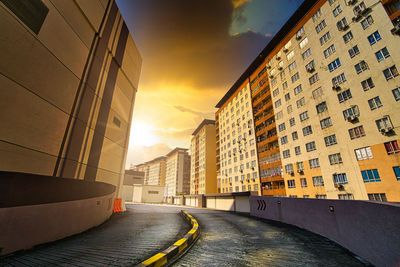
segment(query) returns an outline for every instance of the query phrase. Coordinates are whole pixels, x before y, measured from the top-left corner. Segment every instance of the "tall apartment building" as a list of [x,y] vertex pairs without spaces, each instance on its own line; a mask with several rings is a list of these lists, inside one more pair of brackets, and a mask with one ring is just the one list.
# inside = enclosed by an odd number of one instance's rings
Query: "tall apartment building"
[[217,193],[216,159],[216,136],[215,121],[204,119],[192,134],[190,153],[191,155],[191,171],[190,190],[190,194],[204,194]]
[[171,196],[175,196],[181,194],[190,194],[190,157],[188,153],[188,149],[180,148],[175,148],[165,156],[166,160],[165,191],[167,197]]
[[260,192],[260,181],[259,177],[254,126],[254,121],[252,108],[251,93],[249,81],[245,78],[244,82],[240,80],[233,85],[216,106],[218,110],[216,113],[216,130],[217,136],[216,140],[217,146],[217,174],[219,193],[235,192],[254,191]]
[[400,108],[399,103],[400,95],[398,67],[400,60],[400,38],[392,21],[397,21],[385,12],[384,2],[397,3],[397,11],[399,1],[386,1],[380,2],[367,0],[361,1],[321,0],[317,1],[305,1],[274,38],[264,51],[274,107],[279,139],[287,195],[295,197],[305,197],[351,199],[365,199],[385,201],[400,201],[400,153],[399,138]]
[[82,1],[50,1],[33,0],[29,1],[0,1],[1,60],[0,93],[0,170],[106,182],[115,185],[118,189],[122,185],[133,109],[138,83],[141,65],[141,58],[133,40],[115,2],[104,0]]
[[142,164],[137,165],[134,169],[134,170],[143,172],[145,173],[144,180],[144,184],[147,185],[158,185],[163,186],[165,185],[166,165],[166,158],[165,156],[161,156],[149,161]]

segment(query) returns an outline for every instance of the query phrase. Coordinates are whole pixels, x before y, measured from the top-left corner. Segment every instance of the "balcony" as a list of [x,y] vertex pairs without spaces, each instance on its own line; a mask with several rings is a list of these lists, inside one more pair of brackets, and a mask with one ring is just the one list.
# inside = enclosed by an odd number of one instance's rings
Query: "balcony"
[[262,191],[262,195],[267,196],[285,196],[286,194],[285,188],[283,187],[284,188],[279,188],[263,189]]

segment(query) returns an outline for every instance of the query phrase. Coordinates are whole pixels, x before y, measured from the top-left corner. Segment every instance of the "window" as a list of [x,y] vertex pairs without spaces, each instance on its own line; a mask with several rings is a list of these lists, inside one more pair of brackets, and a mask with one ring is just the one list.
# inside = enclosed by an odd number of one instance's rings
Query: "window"
[[28,27],[36,34],[38,34],[44,22],[49,10],[46,6],[41,0],[19,1],[6,1],[2,0],[1,3],[3,4],[11,11]]
[[349,121],[356,119],[354,118],[359,116],[359,112],[358,107],[359,106],[355,105],[350,108],[343,111],[343,115],[345,120],[351,120]]
[[258,191],[258,184],[254,184],[253,187],[254,191]]
[[296,119],[292,118],[288,121],[290,122],[290,126],[294,126],[295,124],[295,120]]
[[364,20],[361,21],[361,25],[364,30],[368,28],[368,27],[374,23],[374,21],[371,15],[367,16]]
[[386,202],[387,201],[386,194],[384,193],[369,193],[368,196],[369,200],[374,201]]
[[292,105],[288,105],[287,107],[287,111],[289,115],[292,111]]
[[325,33],[322,37],[320,37],[319,41],[320,39],[320,43],[321,47],[323,45],[331,39],[331,36],[329,32]]
[[319,195],[317,194],[315,195],[316,199],[325,199],[328,197],[325,195]]
[[309,47],[303,54],[302,52],[302,56],[303,60],[307,59],[310,55],[311,57],[312,52],[311,54],[311,50]]
[[[271,82],[271,86],[273,87],[277,85],[277,78],[276,77],[272,79]],[[274,75],[272,73],[271,71],[271,75]]]
[[298,79],[299,81],[300,76],[299,78],[299,74],[297,71],[291,78],[292,83],[295,83]]
[[287,82],[284,82],[282,85],[283,90],[284,90],[288,87]]
[[352,194],[348,193],[346,194],[338,194],[338,198],[342,200],[354,200],[354,196]]
[[301,151],[300,146],[296,146],[295,149],[295,153],[296,155],[300,155],[301,153]]
[[285,127],[285,123],[281,123],[283,124],[278,125],[279,132],[280,132],[286,129]]
[[334,183],[339,184],[346,184],[348,183],[346,174],[345,173],[341,173],[339,174],[333,174],[333,177]]
[[325,58],[327,58],[331,55],[336,52],[336,50],[334,44],[332,44],[332,45],[328,47],[328,48],[323,51]]
[[316,146],[314,141],[311,142],[307,143],[306,144],[306,151],[308,152],[316,150]]
[[375,31],[375,32],[367,37],[368,41],[369,41],[370,45],[374,45],[374,44],[382,39],[379,32],[377,31]]
[[291,100],[290,99],[290,93],[289,93],[285,94],[284,98],[285,96],[285,101]]
[[381,133],[385,133],[392,130],[393,129],[393,125],[392,124],[389,116],[384,116],[383,118],[376,120],[376,124],[378,128],[378,129]]
[[341,63],[338,57],[337,59],[336,59],[330,63],[328,65],[329,71],[331,72],[335,70],[339,67],[341,66]]
[[296,101],[297,107],[298,108],[299,108],[305,105],[305,99],[303,96],[302,98]]
[[285,76],[285,70],[282,70],[280,74],[281,81],[282,80],[283,80]]
[[335,0],[330,0],[328,1],[330,5],[331,5],[337,1]]
[[346,18],[343,18],[337,22],[337,27],[339,31],[343,31],[347,29],[348,28],[348,24]]
[[350,49],[348,51],[349,54],[351,58],[352,58],[359,54],[360,53],[359,49],[357,45],[354,46]]
[[365,136],[365,132],[363,128],[363,126],[359,126],[348,130],[349,134],[351,139],[355,139],[358,138]]
[[276,97],[279,93],[279,89],[278,88],[273,91],[273,96]]
[[386,47],[383,48],[377,52],[376,51],[375,55],[377,59],[379,63],[380,62],[389,57],[390,57],[390,55]]
[[312,91],[313,98],[315,99],[323,95],[322,87],[318,87],[318,88]]
[[301,27],[296,33],[296,37],[298,40],[301,39],[302,36],[304,35],[305,31],[304,27]]
[[375,87],[375,86],[371,77],[367,79],[362,81],[361,84],[364,91],[366,91],[370,89]]
[[292,62],[292,63],[288,65],[289,71],[291,71],[295,69],[297,65],[296,66],[296,61]]
[[314,159],[309,160],[310,169],[314,168],[318,168],[320,167],[319,160],[318,158],[314,158]]
[[388,154],[388,155],[400,152],[400,148],[396,140],[395,140],[393,141],[392,141],[384,143],[386,150]]
[[308,38],[307,37],[305,38],[301,41],[299,45],[300,49],[304,48],[308,43]]
[[248,191],[251,191],[251,185],[248,185]]
[[325,21],[326,20],[322,20],[315,28],[316,32],[319,33],[324,29],[327,25]]
[[301,91],[302,93],[302,85],[301,84],[297,86],[294,88],[294,94],[296,95],[300,93]]
[[318,81],[319,79],[318,73],[316,73],[310,77],[309,80],[310,85],[311,85]]
[[333,14],[335,17],[339,15],[342,11],[342,9],[340,5],[338,5],[338,6],[334,8],[332,12],[333,12]]
[[287,60],[289,60],[294,57],[294,51],[292,51],[288,53],[286,57],[287,57]]
[[298,116],[300,117],[300,121],[304,121],[308,119],[309,118],[308,113],[308,111],[306,111],[302,113]]
[[364,183],[375,182],[380,182],[381,180],[377,169],[370,169],[372,170],[367,170],[361,171],[361,172],[363,179]]
[[290,156],[290,150],[288,149],[286,150],[285,150],[281,153],[283,153],[283,158],[289,158]]
[[311,61],[307,64],[305,65],[306,71],[311,73],[312,72],[315,70],[315,63],[313,59],[312,61]]
[[398,88],[393,89],[392,92],[396,101],[399,101],[400,99],[400,87],[396,87]]
[[327,105],[325,101],[317,105],[316,106],[317,113],[321,113],[327,110]]
[[288,143],[288,139],[287,136],[283,136],[282,138],[281,136],[281,143],[282,145]]
[[373,156],[372,151],[370,147],[362,147],[364,148],[355,149],[354,152],[355,150],[356,157],[358,161],[373,158]]
[[293,141],[297,140],[298,139],[298,135],[297,131],[296,131],[292,133],[292,137]]
[[288,188],[295,188],[295,180],[293,179],[289,180],[287,180],[287,184]]
[[303,135],[304,136],[306,136],[312,134],[312,128],[309,124],[309,126],[307,126],[302,129]]
[[283,113],[284,112],[280,111],[276,113],[276,120],[278,120],[282,118],[283,117]]
[[348,89],[342,92],[337,95],[338,97],[339,103],[345,102],[347,100],[352,98],[352,96],[350,90],[351,89]]
[[386,80],[389,80],[399,75],[397,69],[395,65],[392,66],[384,70],[383,71],[384,77],[385,75]]
[[322,14],[321,9],[318,9],[314,15],[312,17],[313,22],[315,22]]
[[330,117],[326,118],[320,121],[321,128],[324,129],[328,128],[328,127],[332,126],[332,122]]
[[343,162],[341,156],[341,154],[340,153],[336,153],[334,154],[328,155],[329,161],[330,161],[330,165],[334,165],[339,164]]
[[307,182],[306,178],[300,178],[300,181],[301,187],[307,187]]
[[353,11],[356,16],[361,15],[361,12],[367,9],[367,8],[364,2],[362,1],[360,4],[356,5],[353,9]]
[[345,43],[347,43],[351,40],[353,39],[353,35],[351,31],[347,32],[347,33],[343,35],[343,39]]
[[400,167],[398,166],[397,166],[393,167],[393,168],[395,175],[396,179],[399,180],[400,180]]
[[364,61],[359,62],[358,64],[354,65],[355,69],[357,73],[358,74],[359,74],[364,71],[368,69],[368,66],[366,62]]
[[327,147],[330,146],[337,144],[337,140],[335,134],[325,137],[324,138],[325,144]]
[[274,104],[276,109],[278,107],[281,106],[281,100],[280,99],[276,101],[275,102]]
[[379,96],[373,98],[368,100],[368,104],[369,104],[371,110],[373,110],[379,108],[383,106],[381,101],[379,97]]
[[333,78],[332,79],[332,85],[335,86],[336,86],[343,83],[347,81],[344,73],[341,73],[341,74]]
[[289,174],[293,173],[293,164],[288,164],[286,165],[285,166],[285,171],[288,175]]
[[320,186],[324,186],[324,182],[322,176],[314,176],[316,177],[312,177],[313,181],[313,186],[316,187]]

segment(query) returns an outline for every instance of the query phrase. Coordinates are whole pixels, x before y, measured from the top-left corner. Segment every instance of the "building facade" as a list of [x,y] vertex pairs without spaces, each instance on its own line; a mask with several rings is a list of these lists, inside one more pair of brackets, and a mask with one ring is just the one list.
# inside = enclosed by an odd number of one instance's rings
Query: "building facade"
[[217,193],[216,158],[216,136],[215,121],[205,119],[197,128],[193,133],[192,136],[190,152],[191,156],[191,171],[190,190],[190,194],[208,194]]
[[0,1],[0,30],[2,34],[1,50],[2,50],[0,86],[1,127],[0,134],[0,169],[6,171],[19,172],[105,182],[116,186],[118,190],[122,184],[133,109],[138,83],[141,65],[141,57],[115,2],[106,0],[82,1],[66,1],[56,2],[45,0],[34,0],[30,1]]
[[145,164],[146,171],[145,182],[146,185],[158,185],[163,186],[165,185],[166,171],[166,157],[162,156],[154,159],[153,160],[146,163]]
[[165,156],[166,158],[166,164],[165,187],[165,197],[175,196],[181,194],[190,194],[190,157],[188,153],[188,149],[180,148],[175,148]]
[[258,168],[258,162],[256,148],[256,138],[254,128],[254,120],[252,106],[251,93],[249,81],[247,80],[235,84],[225,95],[216,106],[218,110],[216,113],[217,172],[219,193],[254,191],[260,192],[260,182]]

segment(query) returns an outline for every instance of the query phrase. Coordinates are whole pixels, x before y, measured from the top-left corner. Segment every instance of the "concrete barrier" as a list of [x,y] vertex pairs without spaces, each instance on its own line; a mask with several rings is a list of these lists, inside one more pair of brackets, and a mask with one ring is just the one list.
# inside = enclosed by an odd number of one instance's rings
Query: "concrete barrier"
[[199,225],[196,219],[187,212],[182,210],[181,212],[183,216],[192,226],[191,230],[182,238],[177,241],[172,245],[162,252],[158,253],[146,260],[135,266],[141,267],[144,266],[159,266],[170,265],[189,249],[191,246],[197,239],[200,233]]
[[19,250],[28,249],[36,245],[61,239],[87,230],[104,222],[112,214],[115,190],[115,186],[104,183],[37,175],[18,173],[0,172],[0,246],[1,256]]
[[400,266],[400,204],[396,203],[385,203],[366,201],[344,200],[332,200],[268,197],[250,196],[250,212],[251,216],[277,221],[297,226],[328,238],[334,241],[350,251],[377,266]]

